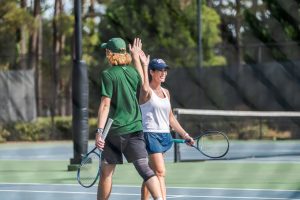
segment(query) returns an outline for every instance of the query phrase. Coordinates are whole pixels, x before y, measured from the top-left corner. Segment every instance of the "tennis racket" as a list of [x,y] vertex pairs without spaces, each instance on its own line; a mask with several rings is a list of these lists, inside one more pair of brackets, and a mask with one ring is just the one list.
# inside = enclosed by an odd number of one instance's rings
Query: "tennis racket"
[[[98,178],[100,174],[101,160],[101,155],[102,151],[97,149],[97,147],[94,147],[93,149],[84,156],[80,165],[77,172],[77,180],[80,185],[86,188],[88,188],[94,185]],[[102,138],[105,139],[107,135],[113,121],[110,117],[108,120],[102,134]]]
[[[224,156],[228,153],[229,149],[229,140],[225,133],[223,133],[219,131],[207,131],[202,133],[199,137],[194,138],[195,144],[193,145],[192,146],[204,155],[210,158],[220,158]],[[190,142],[188,140],[180,139],[174,139],[172,140],[176,143],[186,143]]]

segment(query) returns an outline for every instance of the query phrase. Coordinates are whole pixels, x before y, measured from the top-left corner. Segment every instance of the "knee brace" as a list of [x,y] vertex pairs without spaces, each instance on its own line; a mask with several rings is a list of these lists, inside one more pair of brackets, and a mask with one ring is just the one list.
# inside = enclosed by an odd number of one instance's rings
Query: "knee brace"
[[155,174],[151,168],[149,167],[148,160],[147,158],[142,158],[140,159],[139,159],[133,162],[134,165],[136,169],[145,182],[152,177],[156,175]]

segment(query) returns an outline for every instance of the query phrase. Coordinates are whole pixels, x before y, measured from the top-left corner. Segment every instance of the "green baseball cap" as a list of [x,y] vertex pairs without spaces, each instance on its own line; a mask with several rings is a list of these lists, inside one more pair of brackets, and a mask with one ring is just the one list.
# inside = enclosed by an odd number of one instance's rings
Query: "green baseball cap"
[[125,53],[126,51],[126,45],[125,41],[121,38],[111,38],[107,43],[103,43],[101,44],[101,48],[108,49],[114,53]]

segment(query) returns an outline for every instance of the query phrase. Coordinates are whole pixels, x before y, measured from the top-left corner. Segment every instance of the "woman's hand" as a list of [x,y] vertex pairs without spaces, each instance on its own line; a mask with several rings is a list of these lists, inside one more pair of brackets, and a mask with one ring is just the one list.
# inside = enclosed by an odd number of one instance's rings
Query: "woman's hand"
[[186,133],[184,137],[185,141],[186,139],[186,144],[190,145],[191,146],[195,144],[195,142],[193,138],[191,137],[190,136],[190,135]]
[[144,68],[148,69],[148,67],[150,60],[150,55],[146,56],[144,52],[141,50],[140,53],[140,59],[141,63]]

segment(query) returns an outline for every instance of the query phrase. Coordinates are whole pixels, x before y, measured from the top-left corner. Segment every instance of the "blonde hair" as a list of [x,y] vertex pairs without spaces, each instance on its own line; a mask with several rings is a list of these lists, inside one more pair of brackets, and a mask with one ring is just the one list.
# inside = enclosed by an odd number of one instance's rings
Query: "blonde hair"
[[114,53],[109,50],[106,51],[106,56],[110,64],[114,66],[117,65],[127,65],[131,63],[132,59],[131,55],[130,54],[125,52],[126,53]]

